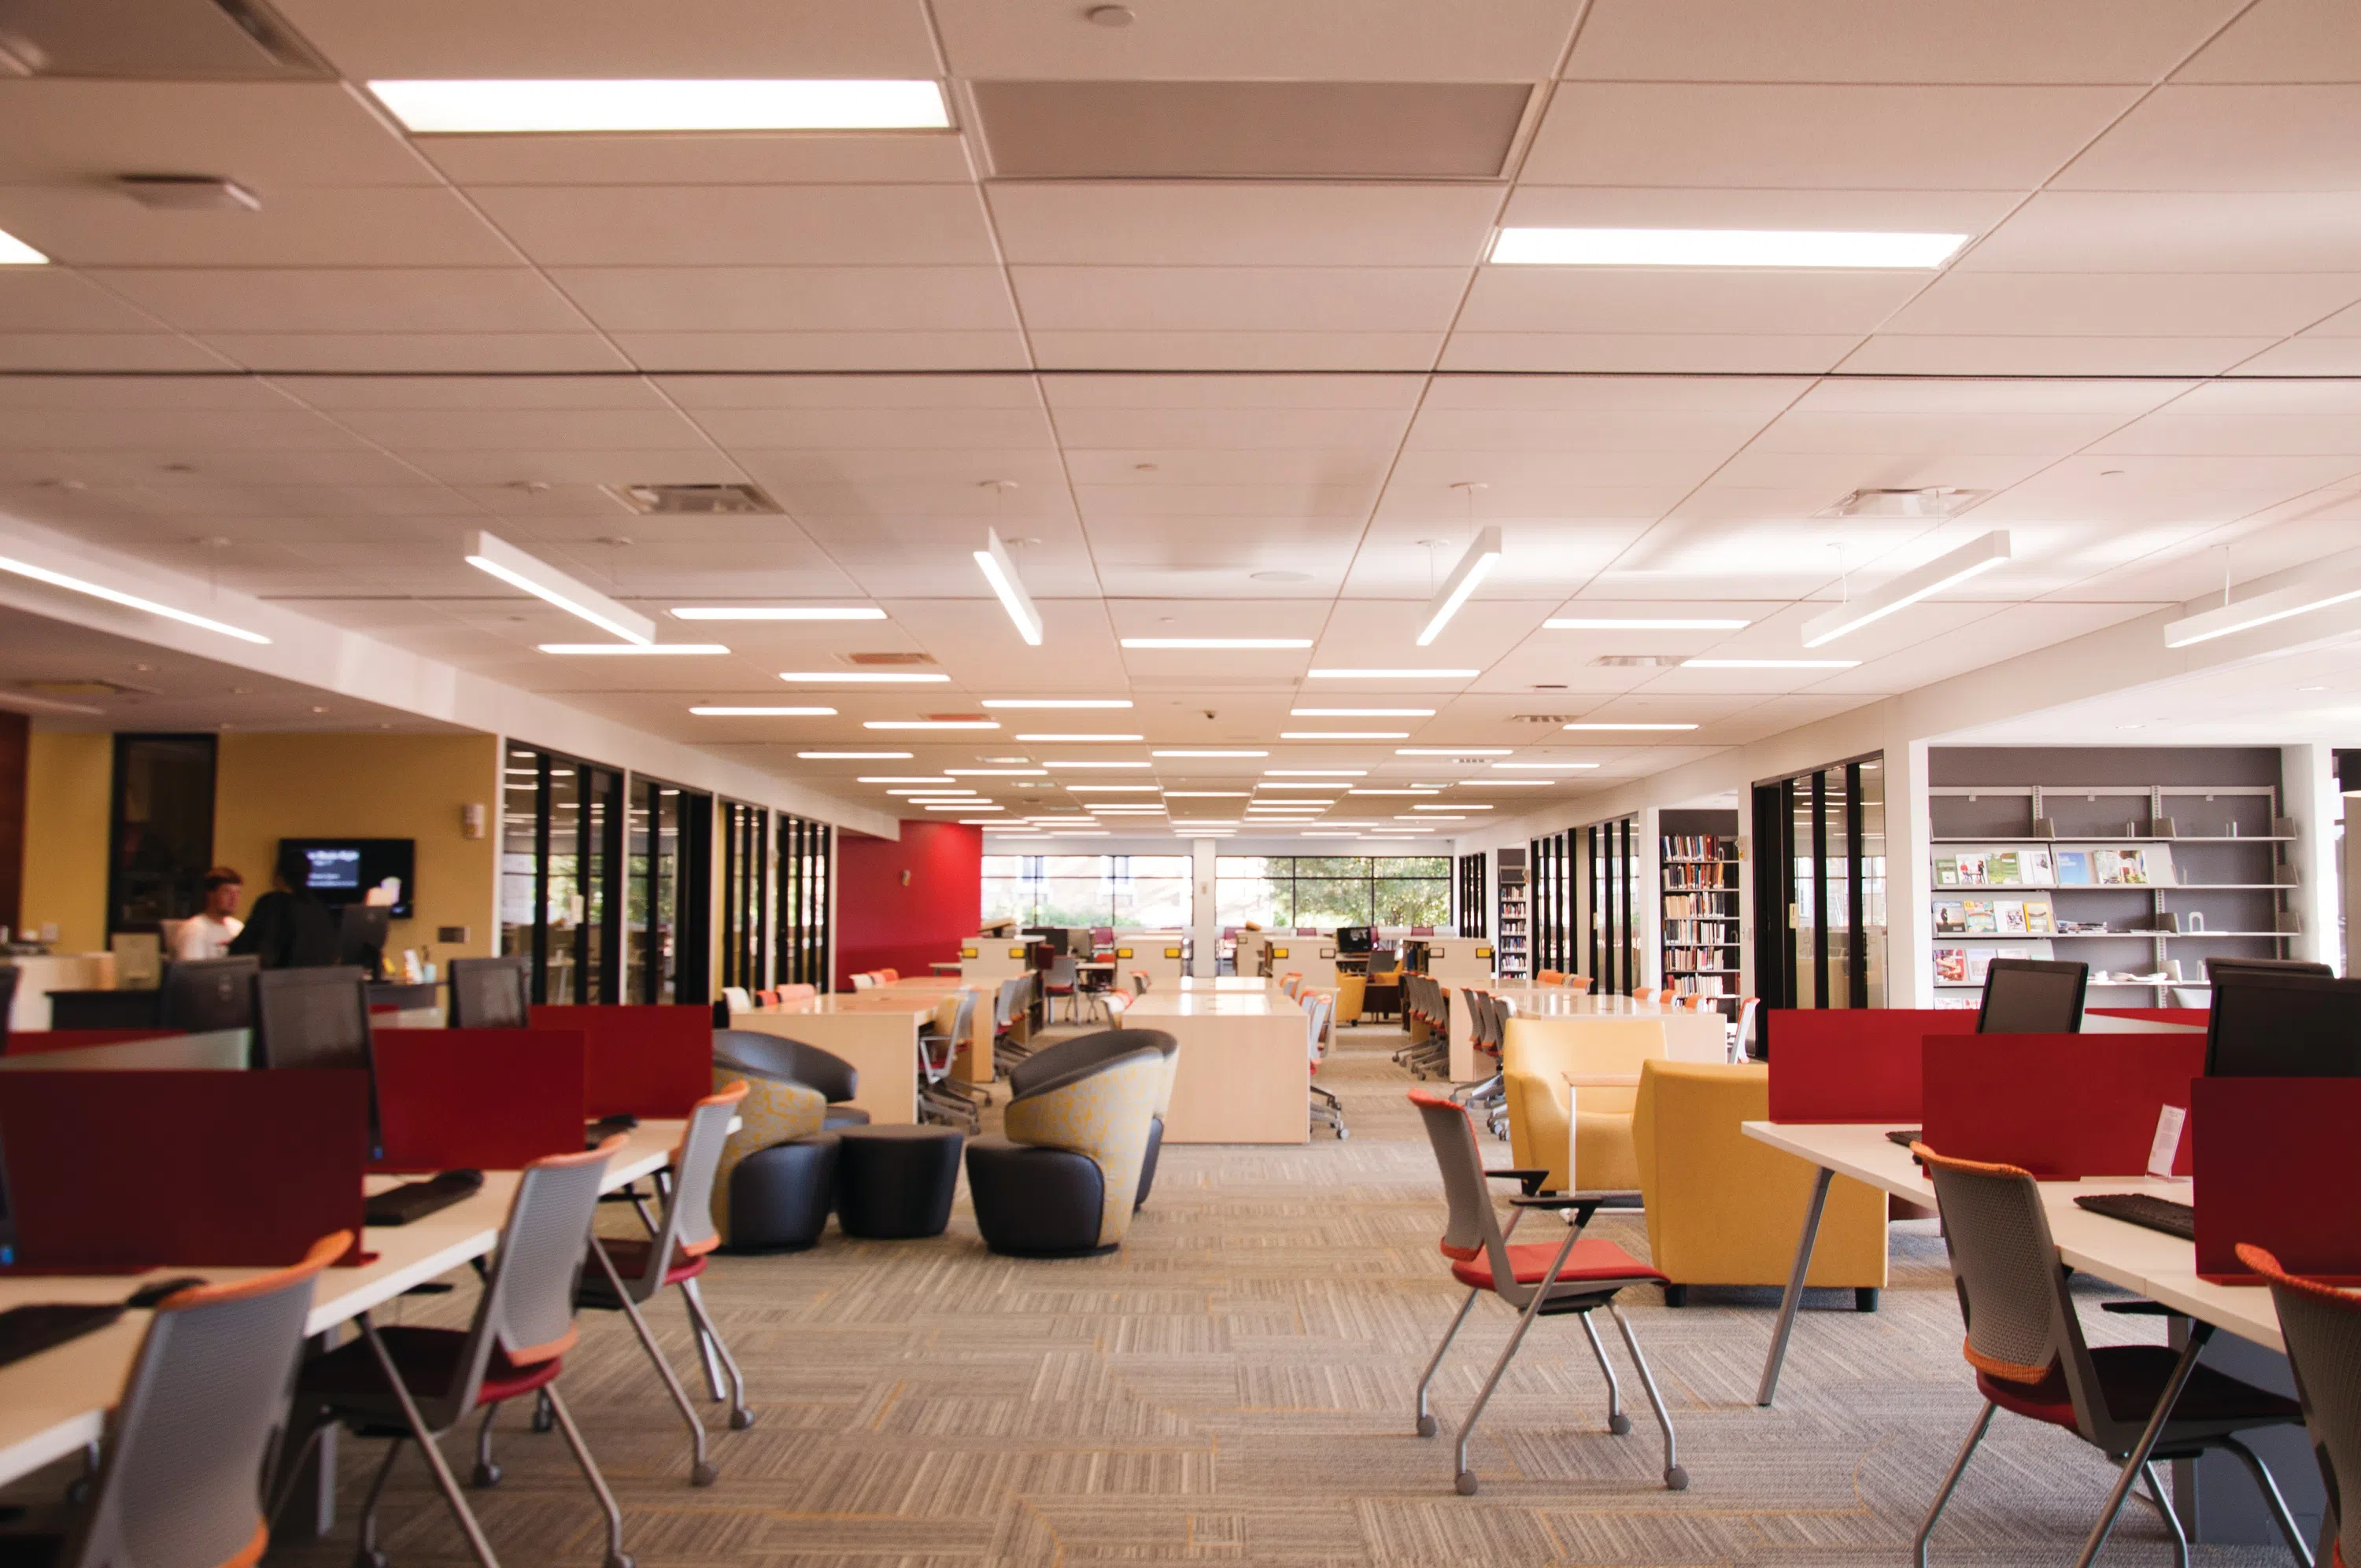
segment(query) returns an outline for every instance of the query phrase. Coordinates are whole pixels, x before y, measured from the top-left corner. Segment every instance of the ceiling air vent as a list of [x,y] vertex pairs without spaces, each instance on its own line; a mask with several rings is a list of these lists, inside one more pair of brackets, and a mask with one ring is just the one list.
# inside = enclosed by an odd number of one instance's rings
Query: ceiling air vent
[[932,665],[938,663],[929,653],[913,652],[856,652],[845,655],[849,662],[856,665],[870,666],[896,666]]
[[151,688],[131,686],[100,677],[81,679],[29,679],[16,683],[20,689],[56,697],[103,698],[138,695],[156,695]]
[[1938,487],[1918,488],[1865,488],[1853,491],[1827,510],[1821,516],[1903,519],[1944,518],[1957,511],[1979,492],[1949,488]]
[[1593,667],[1614,668],[1653,668],[1677,667],[1685,662],[1683,655],[1639,654],[1635,655],[1604,655],[1589,661]]
[[1510,721],[1538,725],[1558,726],[1574,721],[1577,716],[1564,714],[1519,714],[1511,716]]
[[0,0],[0,74],[145,80],[217,81],[326,78],[335,74],[318,54],[260,0]]
[[647,515],[716,515],[779,514],[785,510],[761,488],[750,484],[669,484],[631,485],[610,488],[610,492],[637,513]]

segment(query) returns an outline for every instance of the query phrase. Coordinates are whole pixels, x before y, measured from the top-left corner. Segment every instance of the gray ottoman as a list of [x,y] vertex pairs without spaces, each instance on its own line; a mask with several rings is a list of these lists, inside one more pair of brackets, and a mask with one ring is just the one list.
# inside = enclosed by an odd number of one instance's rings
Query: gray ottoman
[[940,1235],[948,1226],[964,1140],[958,1130],[931,1124],[851,1125],[838,1129],[837,1209],[841,1231],[850,1237],[894,1239]]

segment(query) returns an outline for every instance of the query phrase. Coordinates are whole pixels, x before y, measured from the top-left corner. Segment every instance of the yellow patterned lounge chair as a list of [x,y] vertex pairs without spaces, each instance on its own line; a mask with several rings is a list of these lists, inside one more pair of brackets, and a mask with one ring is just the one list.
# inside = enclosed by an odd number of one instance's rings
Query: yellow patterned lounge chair
[[1011,1101],[1004,1118],[1005,1136],[972,1140],[966,1152],[969,1184],[980,1232],[992,1251],[1016,1256],[1075,1256],[1111,1252],[1122,1244],[1131,1223],[1152,1120],[1166,1092],[1171,1070],[1165,1052],[1147,1047],[1079,1066],[1032,1086]]

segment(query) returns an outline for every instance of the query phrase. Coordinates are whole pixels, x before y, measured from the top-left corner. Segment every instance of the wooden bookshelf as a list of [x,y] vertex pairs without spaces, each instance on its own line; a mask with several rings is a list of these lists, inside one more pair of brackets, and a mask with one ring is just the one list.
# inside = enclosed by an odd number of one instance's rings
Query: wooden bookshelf
[[1668,834],[1660,839],[1660,961],[1665,984],[1683,995],[1702,993],[1733,1000],[1740,991],[1742,970],[1742,916],[1736,839],[1719,835]]
[[1497,851],[1497,926],[1494,938],[1496,974],[1499,982],[1530,978],[1531,927],[1528,878],[1523,848],[1505,848]]

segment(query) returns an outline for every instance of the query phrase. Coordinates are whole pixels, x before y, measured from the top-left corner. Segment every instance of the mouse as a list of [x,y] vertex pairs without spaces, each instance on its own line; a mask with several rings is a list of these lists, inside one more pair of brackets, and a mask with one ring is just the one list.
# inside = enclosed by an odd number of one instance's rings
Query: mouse
[[165,1299],[183,1290],[206,1285],[210,1282],[203,1277],[191,1276],[174,1277],[157,1281],[138,1288],[126,1299],[125,1306],[134,1309],[152,1309]]

